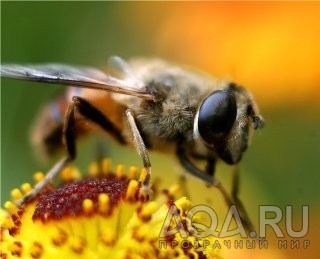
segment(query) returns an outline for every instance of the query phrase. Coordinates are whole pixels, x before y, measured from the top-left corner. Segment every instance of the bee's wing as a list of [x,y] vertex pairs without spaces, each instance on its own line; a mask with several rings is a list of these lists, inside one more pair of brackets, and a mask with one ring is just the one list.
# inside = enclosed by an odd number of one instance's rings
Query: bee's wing
[[70,86],[87,88],[104,90],[116,93],[136,96],[148,100],[155,100],[154,94],[148,92],[142,87],[114,77],[107,75],[98,69],[86,67],[76,67],[67,65],[59,64],[26,65],[19,65],[14,64],[10,65],[1,65],[1,77],[42,82],[67,85]]

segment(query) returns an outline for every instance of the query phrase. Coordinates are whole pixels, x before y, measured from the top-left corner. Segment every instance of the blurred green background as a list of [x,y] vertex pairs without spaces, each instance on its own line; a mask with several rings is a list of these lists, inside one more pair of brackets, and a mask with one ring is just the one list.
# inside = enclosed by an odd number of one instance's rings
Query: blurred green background
[[[210,35],[211,31],[204,27],[198,26],[190,27],[188,20],[174,24],[174,17],[184,14],[187,17],[195,13],[184,13],[184,5],[190,11],[189,3],[108,2],[1,2],[1,63],[35,63],[56,62],[103,67],[109,55],[118,55],[127,58],[134,56],[157,56],[177,62],[189,64],[222,76],[233,76],[234,59],[231,66],[225,65],[226,69],[215,69],[220,58],[208,60],[206,53],[212,51],[205,46],[213,48],[224,41],[224,33],[215,35],[214,40],[208,38],[203,46],[201,33]],[[309,205],[312,230],[320,226],[317,219],[320,215],[319,200],[320,165],[319,161],[320,147],[320,132],[319,99],[315,100],[310,97],[319,96],[319,77],[312,87],[312,94],[300,97],[297,93],[290,98],[293,85],[297,89],[310,86],[298,84],[294,79],[295,74],[291,73],[292,80],[281,80],[283,89],[280,95],[271,85],[268,89],[264,84],[265,78],[255,76],[255,82],[244,82],[256,96],[266,123],[266,128],[255,133],[251,146],[245,155],[241,164],[241,197],[257,223],[258,205],[276,205],[282,208],[286,205],[294,205],[294,215],[300,218],[302,205]],[[29,143],[29,129],[41,106],[63,91],[63,87],[2,79],[1,84],[1,204],[10,198],[10,189],[20,186],[24,181],[32,182],[31,177],[34,171],[46,171],[54,161],[47,164],[38,162]],[[153,171],[156,176],[177,171],[176,176],[183,171],[172,156],[152,153]],[[139,158],[135,152],[111,143],[110,154],[114,164],[121,162],[128,166],[132,164],[141,165]],[[81,142],[79,149],[79,158],[76,163],[85,171],[86,166],[94,157],[94,143],[90,138]],[[223,165],[217,174],[225,183],[230,180],[230,169]],[[215,10],[220,8],[224,15],[234,15],[232,6],[228,4],[222,7],[220,3]],[[192,42],[178,40],[174,37],[195,31]],[[188,184],[192,189],[202,188],[202,183],[191,178]],[[171,28],[172,37],[162,28]],[[310,231],[309,239],[315,238],[315,232]],[[195,57],[194,53],[200,49],[203,52]],[[270,56],[271,60],[279,54],[275,52]],[[198,5],[196,12],[200,17],[201,11]],[[206,63],[215,64],[211,70]],[[235,77],[241,78],[239,70]],[[313,65],[319,61],[316,56]],[[256,67],[263,66],[263,60]],[[249,24],[244,30],[250,31]],[[238,38],[234,38],[236,46]],[[295,254],[285,250],[290,255]],[[204,12],[208,12],[204,5]],[[282,74],[280,69],[277,75]]]

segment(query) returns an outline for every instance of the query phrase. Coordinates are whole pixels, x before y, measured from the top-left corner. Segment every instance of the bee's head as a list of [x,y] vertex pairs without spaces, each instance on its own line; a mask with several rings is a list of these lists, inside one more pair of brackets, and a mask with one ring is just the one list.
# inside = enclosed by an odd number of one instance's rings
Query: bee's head
[[216,90],[207,96],[200,105],[196,115],[194,127],[194,134],[203,141],[206,145],[215,150],[219,157],[227,163],[230,164],[235,164],[240,160],[243,152],[247,149],[250,137],[250,132],[253,127],[255,129],[264,127],[264,121],[262,117],[257,114],[257,108],[250,94],[243,88],[231,83],[223,90]]

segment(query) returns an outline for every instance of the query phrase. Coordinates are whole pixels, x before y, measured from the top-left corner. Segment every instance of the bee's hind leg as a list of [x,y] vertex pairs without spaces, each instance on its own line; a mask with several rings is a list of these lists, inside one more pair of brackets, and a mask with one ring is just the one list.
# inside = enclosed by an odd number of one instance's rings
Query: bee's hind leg
[[20,206],[29,201],[38,195],[42,189],[48,185],[59,173],[62,169],[66,167],[71,161],[73,161],[76,156],[75,137],[74,126],[75,123],[74,118],[75,104],[73,101],[68,107],[66,112],[64,124],[63,129],[63,136],[66,144],[68,156],[64,158],[55,164],[48,172],[43,180],[35,185],[31,192],[22,198],[22,199],[16,204]]
[[51,170],[50,169],[43,180],[37,184],[35,186],[32,191],[20,200],[17,205],[23,205],[23,204],[37,196],[41,190],[51,182],[59,173],[65,167],[76,158],[76,126],[75,111],[79,112],[84,118],[90,122],[98,125],[111,134],[121,143],[124,143],[124,140],[119,129],[117,129],[109,119],[105,117],[103,113],[96,108],[87,101],[80,97],[74,96],[72,101],[68,107],[65,115],[63,129],[63,136],[67,151],[67,156],[54,165]]
[[38,195],[38,193],[54,179],[59,172],[69,164],[69,163],[73,160],[68,157],[64,158],[55,164],[49,171],[46,175],[44,179],[40,182],[36,184],[30,193],[29,193],[20,200],[17,203],[18,206],[20,206],[31,200]]

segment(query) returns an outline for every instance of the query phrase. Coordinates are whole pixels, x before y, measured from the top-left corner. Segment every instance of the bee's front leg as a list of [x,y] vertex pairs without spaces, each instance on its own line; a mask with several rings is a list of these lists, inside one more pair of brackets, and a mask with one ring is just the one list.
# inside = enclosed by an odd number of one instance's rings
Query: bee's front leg
[[50,169],[43,180],[37,184],[35,186],[32,191],[20,200],[17,205],[23,205],[23,204],[37,196],[41,190],[51,182],[58,174],[65,167],[76,158],[76,125],[75,112],[79,112],[85,119],[92,123],[96,124],[108,132],[112,135],[121,143],[125,142],[120,130],[106,117],[105,117],[103,113],[87,101],[80,97],[74,96],[73,98],[73,102],[69,105],[65,115],[63,129],[63,136],[67,151],[67,156],[54,165],[51,170]]
[[[209,174],[200,169],[193,164],[190,160],[187,154],[187,151],[185,145],[183,141],[179,141],[177,145],[177,147],[176,154],[182,166],[191,174],[200,179],[204,181],[210,185],[215,185],[215,181],[213,177],[212,176],[213,174],[211,173]],[[203,157],[196,157],[194,158],[201,159],[206,159]]]
[[215,187],[220,191],[226,202],[228,206],[235,205],[238,210],[243,224],[245,228],[249,231],[254,229],[252,224],[246,212],[242,203],[238,197],[238,184],[239,182],[238,171],[235,171],[233,175],[233,183],[231,197],[220,181],[214,177],[215,167],[215,158],[207,158],[207,165],[204,171],[195,166],[190,160],[188,156],[185,148],[183,142],[178,144],[176,153],[182,166],[190,173],[198,178]]
[[232,176],[232,185],[231,194],[232,198],[234,201],[237,208],[240,213],[242,220],[242,222],[246,229],[250,230],[254,230],[253,224],[252,223],[244,207],[242,202],[238,196],[239,190],[239,165],[237,164],[233,166],[232,171],[233,169]]
[[[225,200],[229,200],[229,206],[233,205],[234,204],[236,207],[240,215],[242,222],[242,223],[246,229],[250,231],[254,229],[253,225],[244,207],[242,202],[238,196],[239,190],[239,165],[237,164],[232,167],[233,172],[232,173],[232,181],[231,198]],[[210,175],[214,176],[214,164],[212,159],[208,157],[207,162],[206,172]],[[231,199],[233,202],[234,203],[230,203]]]

